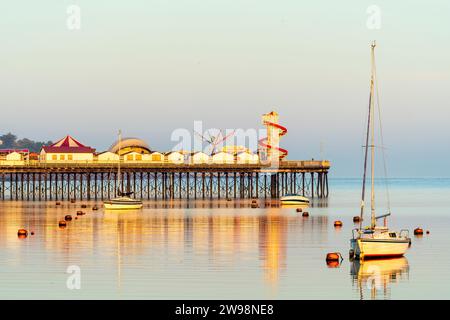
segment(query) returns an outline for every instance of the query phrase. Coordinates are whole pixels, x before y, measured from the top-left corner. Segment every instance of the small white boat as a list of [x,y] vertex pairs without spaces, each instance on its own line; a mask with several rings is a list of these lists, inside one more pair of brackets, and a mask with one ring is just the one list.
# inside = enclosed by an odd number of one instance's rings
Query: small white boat
[[302,205],[309,204],[310,202],[310,200],[306,197],[296,194],[286,194],[280,198],[281,203],[284,205]]
[[[408,230],[402,230],[398,232],[390,230],[387,226],[387,217],[391,215],[389,205],[389,195],[387,185],[386,186],[388,205],[388,213],[377,217],[375,214],[375,174],[375,132],[374,134],[375,120],[374,103],[377,102],[379,110],[378,96],[375,100],[376,75],[375,64],[375,41],[371,46],[371,57],[372,67],[370,83],[370,88],[369,107],[367,128],[365,150],[363,179],[362,184],[362,194],[360,212],[360,223],[359,228],[353,230],[353,237],[350,241],[350,256],[361,259],[402,257],[408,249],[411,243],[409,236]],[[362,225],[365,203],[366,170],[368,162],[368,150],[371,149],[371,222],[370,226],[363,228]],[[383,226],[376,225],[379,218],[384,220]],[[381,149],[384,153],[382,134],[381,136]],[[384,163],[385,173],[386,174],[386,163]],[[380,132],[381,130],[381,118],[380,120]],[[387,183],[386,176],[385,181]]]
[[143,202],[139,200],[133,199],[129,197],[125,196],[121,197],[119,197],[104,201],[104,205],[105,209],[117,209],[121,210],[126,209],[139,209],[143,207]]
[[119,147],[118,151],[119,157],[117,177],[117,184],[119,187],[117,191],[118,197],[104,201],[104,208],[107,210],[118,209],[116,210],[133,209],[140,209],[143,207],[143,203],[141,200],[137,200],[130,197],[134,192],[122,192],[120,188],[121,184],[120,158],[121,142],[121,133],[119,130],[118,138],[119,136],[118,143]]

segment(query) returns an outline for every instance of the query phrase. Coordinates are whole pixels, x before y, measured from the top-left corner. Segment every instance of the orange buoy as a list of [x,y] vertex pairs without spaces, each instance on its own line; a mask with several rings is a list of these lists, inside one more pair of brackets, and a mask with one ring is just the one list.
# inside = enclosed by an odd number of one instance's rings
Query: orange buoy
[[28,233],[29,232],[25,229],[19,229],[18,232],[18,236],[21,237],[27,237]]
[[58,200],[56,203],[57,206],[61,204]]
[[82,204],[81,207],[82,208],[87,208],[87,205],[86,204]]
[[342,227],[343,225],[342,221],[338,220],[334,221],[334,226],[337,227]]
[[258,208],[258,205],[256,203],[252,203],[251,206],[251,208]]
[[338,261],[338,262],[343,260],[342,255],[338,252],[330,252],[332,253],[327,253],[326,260],[328,262],[334,261]]
[[302,212],[302,208],[297,208],[296,211],[297,212],[299,213]]
[[60,220],[58,225],[60,225],[58,226],[62,228],[66,227],[67,224],[65,220]]
[[31,231],[31,235],[34,235],[35,234],[34,231]]
[[77,220],[78,218],[76,215],[74,219]]
[[428,230],[427,229],[426,234],[430,234],[430,231]]
[[309,216],[309,212],[306,211],[302,213],[303,218],[304,217],[308,217]]
[[72,220],[72,216],[70,215],[66,215],[64,219],[66,220],[64,221],[71,221]]
[[98,210],[98,209],[97,205],[94,205],[92,209],[93,210],[95,211]]
[[419,227],[415,229],[414,230],[414,235],[423,235],[423,229]]
[[353,218],[353,222],[355,222],[356,223],[361,221],[361,220],[360,216],[354,216]]
[[82,211],[77,211],[76,214],[79,215],[83,215],[86,214]]

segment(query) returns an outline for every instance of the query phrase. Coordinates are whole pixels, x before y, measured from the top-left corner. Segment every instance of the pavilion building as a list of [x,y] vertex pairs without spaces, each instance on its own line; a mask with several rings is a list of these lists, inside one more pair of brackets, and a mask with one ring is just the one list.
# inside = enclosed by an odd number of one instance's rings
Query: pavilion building
[[58,141],[50,146],[43,146],[40,153],[40,161],[51,162],[91,162],[93,161],[95,149],[84,145],[79,142],[72,137],[68,135],[66,137]]

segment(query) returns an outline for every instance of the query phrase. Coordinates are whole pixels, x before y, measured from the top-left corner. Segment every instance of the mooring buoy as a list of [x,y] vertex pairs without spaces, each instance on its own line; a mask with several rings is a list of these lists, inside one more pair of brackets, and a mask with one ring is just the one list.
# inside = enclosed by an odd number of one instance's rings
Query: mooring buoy
[[340,266],[340,265],[343,260],[341,253],[337,252],[330,252],[332,253],[327,253],[326,260],[327,266],[331,268],[335,268]]
[[28,233],[29,232],[25,229],[19,229],[18,232],[18,236],[21,237],[27,237]]

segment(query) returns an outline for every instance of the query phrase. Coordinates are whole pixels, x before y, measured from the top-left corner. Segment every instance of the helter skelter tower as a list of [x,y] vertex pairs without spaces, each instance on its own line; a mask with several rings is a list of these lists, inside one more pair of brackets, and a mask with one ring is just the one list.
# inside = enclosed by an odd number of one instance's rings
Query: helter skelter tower
[[279,147],[280,137],[287,133],[287,129],[279,124],[279,115],[277,112],[273,111],[262,115],[262,121],[264,126],[266,126],[267,133],[267,137],[259,140],[259,144],[262,148],[261,149],[265,156],[264,157],[266,161],[272,162],[281,160],[288,155],[288,150]]

